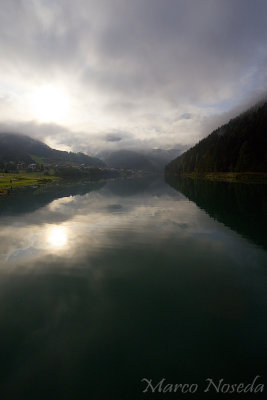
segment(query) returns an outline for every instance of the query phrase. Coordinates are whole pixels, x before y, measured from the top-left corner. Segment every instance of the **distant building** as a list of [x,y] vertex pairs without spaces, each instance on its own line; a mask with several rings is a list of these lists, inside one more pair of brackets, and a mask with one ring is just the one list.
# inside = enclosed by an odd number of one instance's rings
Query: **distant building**
[[21,161],[22,162],[17,163],[17,169],[20,170],[25,169],[25,163]]
[[37,164],[33,163],[32,163],[28,165],[29,166],[27,167],[33,171],[37,169]]

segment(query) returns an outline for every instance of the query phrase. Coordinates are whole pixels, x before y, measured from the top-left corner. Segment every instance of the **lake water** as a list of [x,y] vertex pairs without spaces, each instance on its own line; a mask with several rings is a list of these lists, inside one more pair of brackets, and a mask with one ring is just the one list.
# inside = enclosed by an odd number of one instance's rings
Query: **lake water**
[[[198,392],[188,398],[210,398],[208,393],[203,393],[207,378],[212,378],[216,383],[221,379],[229,383],[250,383],[259,374],[258,383],[265,383],[265,399],[267,388],[267,315],[266,190],[265,186],[218,183],[188,180],[167,184],[161,177],[109,181],[105,183],[56,185],[48,188],[24,189],[0,200],[0,286],[0,369],[0,397],[5,400],[74,399],[120,400],[125,399],[187,398],[183,393],[141,393],[147,386],[142,378],[152,379],[153,385],[165,378],[167,383],[198,383]],[[213,390],[211,398],[222,397]],[[253,400],[254,393],[244,397]]]

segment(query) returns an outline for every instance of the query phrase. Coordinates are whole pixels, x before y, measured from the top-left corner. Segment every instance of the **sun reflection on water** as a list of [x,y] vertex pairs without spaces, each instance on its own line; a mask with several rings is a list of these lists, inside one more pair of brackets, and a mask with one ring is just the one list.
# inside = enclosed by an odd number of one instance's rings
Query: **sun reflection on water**
[[59,248],[64,247],[67,243],[68,242],[68,238],[67,231],[65,227],[58,226],[54,226],[49,230],[48,237],[48,242],[51,246],[55,248]]

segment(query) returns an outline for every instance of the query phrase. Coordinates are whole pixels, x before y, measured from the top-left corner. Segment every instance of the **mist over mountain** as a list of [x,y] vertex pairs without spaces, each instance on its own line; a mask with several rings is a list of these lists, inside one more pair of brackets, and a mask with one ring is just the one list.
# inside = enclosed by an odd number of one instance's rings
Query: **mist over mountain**
[[171,149],[167,150],[161,149],[137,150],[136,151],[130,150],[104,151],[100,153],[95,157],[92,157],[80,152],[76,153],[58,150],[52,148],[39,140],[35,139],[26,135],[11,133],[0,133],[0,161],[5,162],[18,162],[22,161],[26,163],[36,162],[58,164],[64,163],[71,164],[84,164],[88,166],[101,167],[107,166],[110,168],[139,171],[156,172],[163,172],[166,164],[182,152],[182,149]]
[[267,172],[267,100],[257,104],[248,110],[217,129],[193,147],[171,162],[166,167],[166,173],[171,174],[177,174],[194,172],[198,173],[207,172]]
[[106,151],[98,154],[98,157],[105,161],[108,167],[113,168],[124,169],[139,170],[152,172],[163,172],[164,169],[167,163],[183,151],[179,149],[174,149],[166,150],[162,149],[140,150],[136,150],[136,151],[124,149],[111,152]]
[[58,163],[64,162],[78,164],[85,164],[89,166],[104,167],[105,163],[101,160],[95,157],[91,157],[83,153],[76,153],[57,150],[53,149],[42,142],[25,135],[10,133],[0,133],[0,161],[7,162],[11,161],[16,162],[22,161],[27,163],[34,162],[38,159],[43,162]]

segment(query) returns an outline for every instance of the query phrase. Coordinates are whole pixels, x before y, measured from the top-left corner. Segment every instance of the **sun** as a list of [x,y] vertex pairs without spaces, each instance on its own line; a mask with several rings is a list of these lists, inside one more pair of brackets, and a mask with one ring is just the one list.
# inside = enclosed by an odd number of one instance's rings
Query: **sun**
[[68,113],[69,109],[69,102],[67,94],[62,90],[54,86],[47,85],[38,87],[32,94],[31,99],[31,106],[34,114],[37,119],[42,122],[60,122],[64,121]]

